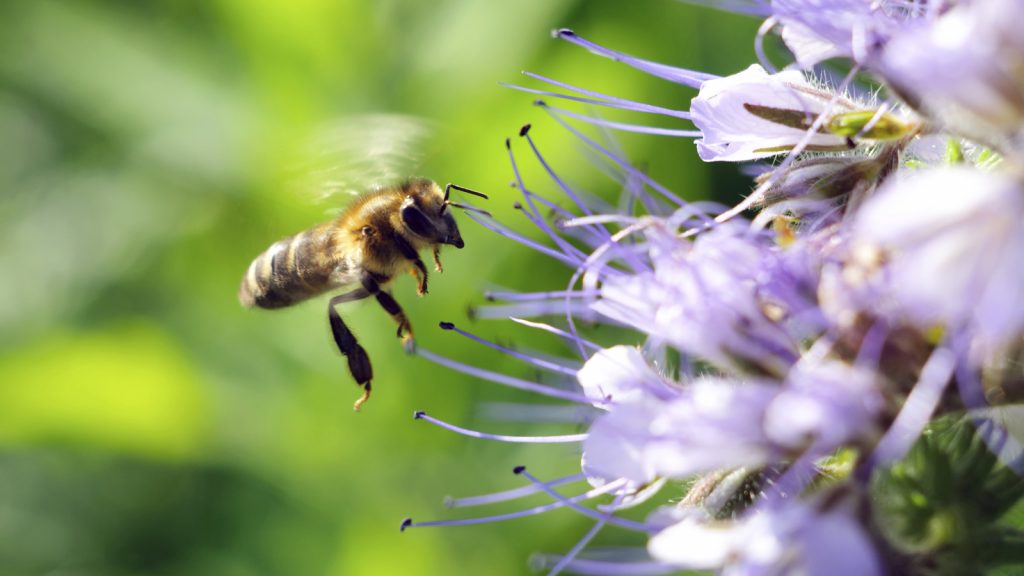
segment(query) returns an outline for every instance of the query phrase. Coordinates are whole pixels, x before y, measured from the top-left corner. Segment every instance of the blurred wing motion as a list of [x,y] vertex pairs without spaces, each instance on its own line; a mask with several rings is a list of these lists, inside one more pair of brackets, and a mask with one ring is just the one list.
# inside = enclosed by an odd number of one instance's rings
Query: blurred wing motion
[[295,185],[299,194],[315,203],[330,202],[342,207],[354,197],[367,191],[395,185],[415,175],[423,157],[424,145],[432,131],[426,119],[413,116],[392,114],[369,114],[342,119],[326,126],[312,138],[310,145],[304,152],[304,158],[295,168]]

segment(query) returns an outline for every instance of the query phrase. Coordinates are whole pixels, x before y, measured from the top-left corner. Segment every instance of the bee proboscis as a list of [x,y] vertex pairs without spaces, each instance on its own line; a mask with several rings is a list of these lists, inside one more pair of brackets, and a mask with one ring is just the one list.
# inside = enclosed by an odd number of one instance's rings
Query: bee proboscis
[[354,286],[352,290],[330,298],[328,310],[331,329],[336,345],[347,359],[350,373],[364,391],[353,407],[358,410],[371,394],[372,367],[368,355],[337,312],[336,305],[373,296],[398,325],[397,334],[409,352],[414,344],[412,328],[402,308],[385,288],[399,273],[408,271],[416,277],[418,295],[426,295],[428,288],[428,271],[418,252],[431,248],[436,271],[442,271],[439,253],[442,244],[462,249],[464,243],[449,206],[486,213],[480,209],[450,201],[449,194],[452,189],[487,198],[483,193],[449,183],[443,190],[433,181],[421,178],[367,192],[354,200],[339,217],[276,242],[253,260],[240,285],[239,300],[243,306],[270,309],[286,307],[338,288]]

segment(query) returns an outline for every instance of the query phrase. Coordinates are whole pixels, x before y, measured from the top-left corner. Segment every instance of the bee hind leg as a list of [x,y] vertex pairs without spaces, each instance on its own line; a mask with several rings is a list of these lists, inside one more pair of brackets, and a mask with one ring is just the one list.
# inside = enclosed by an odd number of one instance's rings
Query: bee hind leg
[[371,391],[372,367],[370,360],[364,348],[360,345],[351,331],[345,324],[335,308],[338,303],[364,298],[370,294],[362,290],[355,291],[331,299],[329,306],[329,319],[333,337],[339,350],[347,359],[350,372],[356,381],[364,390],[363,394],[354,404],[353,408],[357,411],[369,399]]
[[371,392],[372,387],[370,382],[367,382],[364,386],[364,391],[361,397],[354,402],[353,407],[354,411],[359,411],[362,405],[370,398]]
[[409,321],[401,307],[391,294],[380,289],[379,283],[371,276],[367,275],[362,280],[363,288],[370,294],[374,295],[378,302],[392,317],[398,325],[397,336],[401,338],[406,352],[412,353],[415,348],[414,335]]

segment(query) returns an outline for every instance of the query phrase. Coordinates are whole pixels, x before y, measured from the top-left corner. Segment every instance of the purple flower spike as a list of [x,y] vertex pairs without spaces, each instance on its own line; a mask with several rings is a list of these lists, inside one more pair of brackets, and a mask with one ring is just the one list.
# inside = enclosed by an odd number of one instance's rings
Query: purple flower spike
[[[403,523],[403,528],[479,524],[566,509],[589,518],[589,528],[565,554],[539,558],[549,573],[658,574],[710,569],[726,575],[861,575],[987,572],[1019,561],[1024,531],[1003,521],[1024,496],[1019,474],[1024,473],[1024,141],[1024,7],[1016,0],[729,0],[716,6],[767,17],[757,40],[777,31],[797,60],[783,72],[769,73],[757,65],[724,78],[663,65],[608,49],[564,29],[555,36],[658,77],[700,89],[687,112],[662,108],[527,74],[566,93],[522,89],[560,97],[566,109],[537,102],[554,122],[576,137],[621,188],[621,201],[611,204],[570,185],[547,160],[525,126],[516,140],[533,154],[508,159],[521,197],[515,226],[472,213],[483,226],[569,267],[569,280],[550,287],[488,292],[477,319],[504,317],[562,339],[563,358],[494,343],[445,322],[442,327],[515,359],[532,377],[502,374],[419,349],[418,355],[459,371],[547,399],[543,405],[520,399],[489,404],[484,413],[499,421],[544,422],[556,435],[502,435],[471,430],[418,412],[415,418],[464,436],[498,442],[578,445],[563,452],[582,473],[544,482],[520,465],[514,471],[530,485],[455,501],[457,507],[487,505],[542,493],[553,501],[517,512],[472,518]],[[756,177],[735,206],[693,201],[651,178],[610,137],[612,129],[662,136],[696,137],[698,156],[706,161],[778,160],[748,168]],[[692,122],[697,131],[608,121],[571,107],[579,102]],[[646,548],[589,549],[598,531],[630,530],[648,538]],[[846,57],[844,78],[833,91],[799,69]],[[546,179],[527,184],[520,162],[534,162]],[[882,94],[880,103],[855,101],[847,92]],[[636,505],[664,502],[639,521]],[[586,479],[589,487],[571,494],[568,483]]]

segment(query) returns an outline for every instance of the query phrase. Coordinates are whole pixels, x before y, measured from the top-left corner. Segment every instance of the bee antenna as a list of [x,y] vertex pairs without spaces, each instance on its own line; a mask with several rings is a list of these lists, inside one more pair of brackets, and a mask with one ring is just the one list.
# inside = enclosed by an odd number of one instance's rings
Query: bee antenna
[[490,199],[487,195],[477,191],[464,187],[454,184],[450,183],[446,185],[445,190],[444,199],[447,201],[451,189],[453,189],[474,195],[480,197],[484,199]]
[[490,214],[484,211],[478,209],[468,208],[462,205],[449,202],[450,191],[453,189],[475,195],[485,199],[489,199],[488,196],[480,192],[467,188],[451,183],[446,185],[444,192],[443,204],[440,212],[443,216],[447,206],[451,205],[484,213],[489,216]]
[[478,213],[492,218],[492,214],[488,211],[472,206],[464,204],[454,202],[450,201],[446,201],[443,208],[449,206],[453,206],[465,210]]

